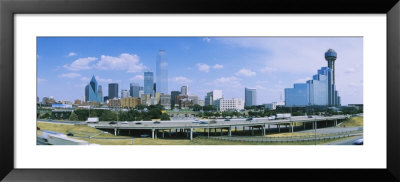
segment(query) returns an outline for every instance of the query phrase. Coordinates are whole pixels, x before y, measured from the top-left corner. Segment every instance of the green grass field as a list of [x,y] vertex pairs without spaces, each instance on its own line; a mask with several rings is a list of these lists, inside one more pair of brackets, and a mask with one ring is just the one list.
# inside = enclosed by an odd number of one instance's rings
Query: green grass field
[[345,121],[339,125],[342,127],[348,127],[363,126],[363,117],[352,117],[346,121]]
[[[165,139],[139,138],[131,138],[124,136],[115,136],[112,134],[107,133],[103,133],[103,131],[84,125],[75,125],[57,124],[49,123],[37,122],[37,126],[43,130],[47,130],[54,131],[66,134],[69,132],[75,133],[73,138],[86,141],[90,140],[87,138],[90,134],[90,136],[96,135],[96,137],[106,137],[112,139],[98,139],[94,138],[89,142],[102,145],[132,145],[132,139],[133,139],[133,145],[315,145],[314,141],[302,142],[253,142],[231,141],[223,140],[209,139],[206,137],[196,137],[191,141],[188,139]],[[294,136],[311,135],[308,133],[281,133],[279,134],[272,134],[266,136],[278,136],[282,137],[289,136]],[[317,144],[323,144],[329,142],[337,141],[342,139],[337,139],[335,140],[318,141]],[[41,131],[38,131],[37,134],[41,136]],[[199,128],[200,132],[205,131]]]

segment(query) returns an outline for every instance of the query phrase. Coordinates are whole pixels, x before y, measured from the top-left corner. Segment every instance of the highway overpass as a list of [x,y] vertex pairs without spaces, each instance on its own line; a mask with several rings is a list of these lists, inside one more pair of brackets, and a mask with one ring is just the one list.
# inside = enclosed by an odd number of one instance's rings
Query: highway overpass
[[265,135],[267,129],[269,129],[271,125],[276,125],[279,133],[281,125],[288,127],[290,132],[293,132],[295,123],[303,123],[303,127],[304,125],[311,122],[313,130],[317,128],[319,122],[323,122],[330,123],[335,126],[340,122],[350,117],[345,115],[337,115],[335,116],[330,116],[326,117],[320,116],[314,116],[310,118],[306,116],[300,116],[283,119],[270,120],[266,118],[255,118],[251,121],[246,121],[246,118],[242,119],[230,119],[228,122],[223,119],[216,119],[214,124],[212,121],[204,121],[204,122],[196,120],[174,121],[161,121],[160,123],[156,123],[153,121],[134,121],[123,124],[122,122],[117,122],[117,124],[109,124],[109,122],[101,122],[93,124],[89,124],[87,125],[97,129],[110,130],[114,130],[114,135],[118,135],[120,130],[127,130],[130,132],[136,130],[151,130],[153,140],[156,136],[155,133],[161,131],[163,136],[165,131],[170,132],[174,130],[187,133],[188,137],[191,141],[193,138],[193,129],[198,128],[203,128],[206,132],[207,128],[209,133],[213,128],[216,132],[217,129],[221,129],[221,134],[223,129],[228,129],[228,136],[231,136],[231,131],[233,127],[244,127],[242,128],[249,127],[252,131],[254,127],[262,130],[262,134]]

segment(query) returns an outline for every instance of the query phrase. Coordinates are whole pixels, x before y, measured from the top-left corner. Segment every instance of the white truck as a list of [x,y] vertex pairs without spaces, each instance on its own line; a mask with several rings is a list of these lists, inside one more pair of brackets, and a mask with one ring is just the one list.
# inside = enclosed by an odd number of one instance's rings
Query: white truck
[[291,113],[282,113],[280,114],[276,114],[275,119],[286,119],[291,117]]
[[85,122],[88,123],[98,123],[99,122],[99,118],[97,117],[89,117],[87,121]]

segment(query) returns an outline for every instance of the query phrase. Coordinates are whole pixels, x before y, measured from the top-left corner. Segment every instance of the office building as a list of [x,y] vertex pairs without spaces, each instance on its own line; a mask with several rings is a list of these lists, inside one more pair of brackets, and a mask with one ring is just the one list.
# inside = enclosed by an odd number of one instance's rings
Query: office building
[[105,96],[104,95],[103,100],[104,103],[108,103],[109,98],[107,97],[109,96]]
[[293,88],[285,88],[285,106],[305,106],[309,105],[324,106],[341,106],[339,92],[336,90],[334,70],[335,68],[335,62],[337,55],[333,49],[329,49],[325,54],[325,58],[328,62],[328,67],[321,67],[321,69],[317,70],[317,74],[312,76],[312,80],[309,80],[305,83],[296,83]]
[[161,49],[158,53],[156,61],[156,91],[160,93],[167,94],[168,92],[168,64],[167,55],[166,51],[162,50]]
[[110,83],[108,86],[108,94],[109,92],[108,97],[110,99],[119,98],[118,93],[118,83]]
[[171,95],[161,95],[160,100],[160,104],[166,109],[171,109]]
[[138,105],[140,104],[140,99],[135,97],[136,98],[132,97],[124,97],[126,98],[122,98],[121,101],[121,107],[126,108],[134,108]]
[[187,85],[183,86],[181,88],[181,94],[184,95],[189,95],[189,86]]
[[121,100],[118,98],[112,98],[114,99],[109,99],[109,104],[108,102],[109,107],[121,107]]
[[94,75],[92,78],[88,85],[85,88],[85,95],[87,100],[85,101],[90,102],[96,102],[100,103],[102,100],[102,98],[99,98],[98,89],[98,85]]
[[98,87],[98,95],[99,103],[102,103],[103,101],[103,96],[102,87],[100,84]]
[[223,90],[214,90],[212,91],[207,93],[206,98],[205,96],[204,104],[207,105],[214,105],[214,102],[219,99],[222,98],[223,98],[222,91]]
[[154,88],[154,76],[153,72],[144,72],[144,94],[148,94],[152,96],[153,96],[154,92],[153,94]]
[[267,109],[272,110],[276,110],[277,106],[285,106],[285,102],[271,102],[273,103],[264,104],[264,107]]
[[129,97],[129,93],[128,90],[121,90],[121,98],[125,98]]
[[199,102],[200,98],[198,96],[194,95],[189,95],[188,98],[189,99],[193,101],[193,105],[199,104]]
[[175,100],[176,96],[180,95],[182,93],[178,91],[171,91],[171,105],[174,106],[175,106],[176,102]]
[[128,94],[132,97],[140,98],[139,91],[144,89],[142,88],[144,87],[142,87],[137,83],[131,83],[130,86],[130,91],[129,89],[130,94]]
[[257,93],[255,88],[245,88],[245,106],[250,106],[257,105]]
[[141,97],[141,104],[146,105],[150,105],[151,103],[151,95],[149,94],[142,94]]
[[239,111],[244,109],[244,100],[240,98],[224,99],[223,98],[215,101],[215,105],[216,105],[218,111]]

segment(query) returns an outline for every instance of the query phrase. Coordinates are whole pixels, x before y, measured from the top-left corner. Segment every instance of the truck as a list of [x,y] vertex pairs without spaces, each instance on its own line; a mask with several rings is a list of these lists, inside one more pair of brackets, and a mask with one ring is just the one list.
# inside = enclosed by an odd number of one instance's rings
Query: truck
[[291,113],[282,113],[280,114],[276,114],[275,119],[286,119],[291,117]]
[[86,122],[87,123],[98,123],[99,122],[99,118],[97,117],[89,117]]

